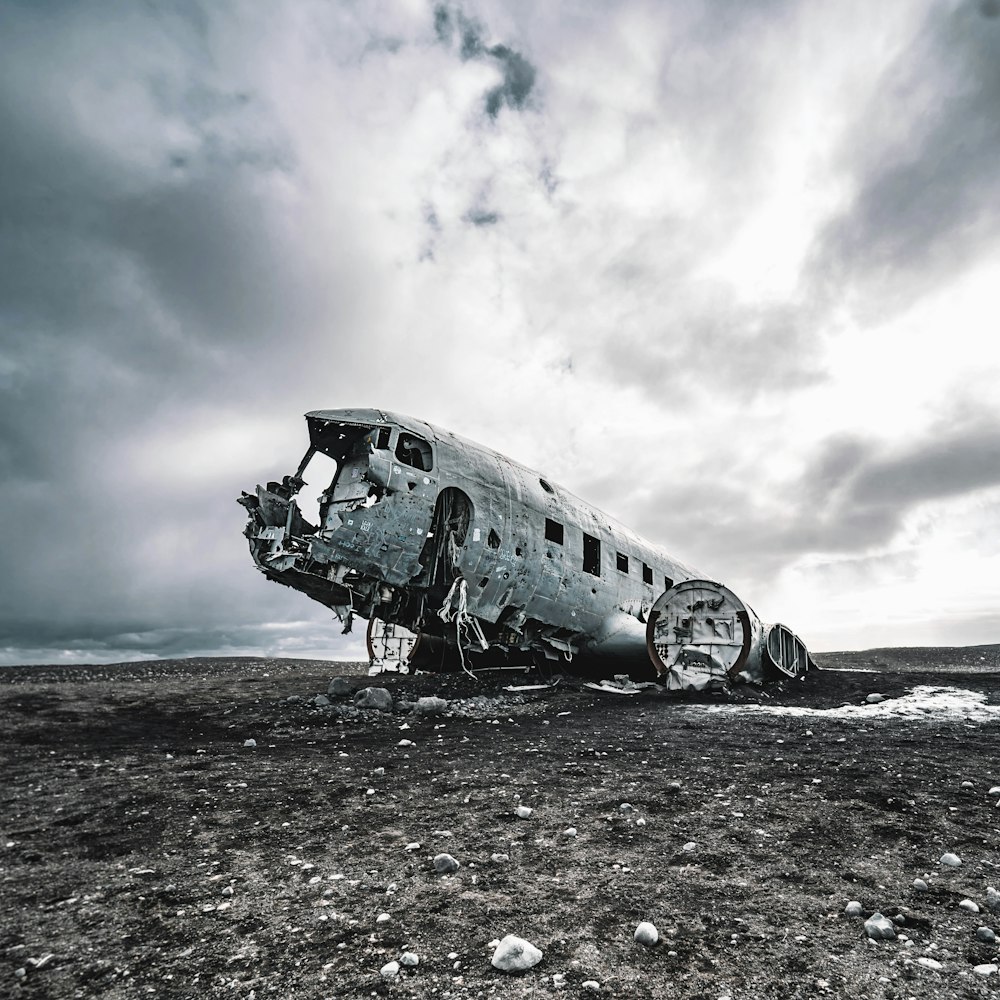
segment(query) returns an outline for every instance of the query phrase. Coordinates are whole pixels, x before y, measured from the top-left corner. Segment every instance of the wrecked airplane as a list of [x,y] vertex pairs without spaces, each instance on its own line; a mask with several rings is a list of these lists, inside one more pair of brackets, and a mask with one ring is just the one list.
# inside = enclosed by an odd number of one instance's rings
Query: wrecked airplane
[[[310,444],[295,473],[240,496],[250,515],[244,531],[255,563],[268,579],[290,586],[333,610],[349,632],[356,615],[368,620],[368,649],[374,666],[385,669],[466,669],[504,664],[567,665],[573,671],[656,677],[670,689],[712,689],[736,681],[760,681],[770,670],[797,677],[811,664],[804,643],[784,626],[767,626],[725,586],[708,580],[655,545],[541,475],[485,447],[410,417],[375,409],[318,410],[306,414]],[[315,523],[307,519],[296,499],[322,455],[329,461]]]

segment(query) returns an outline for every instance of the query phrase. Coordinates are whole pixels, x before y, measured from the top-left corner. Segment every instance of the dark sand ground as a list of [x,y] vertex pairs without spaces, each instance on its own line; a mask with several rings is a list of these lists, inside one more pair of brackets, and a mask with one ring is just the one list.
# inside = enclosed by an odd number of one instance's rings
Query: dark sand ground
[[[986,886],[1000,886],[1000,752],[1000,648],[880,650],[817,657],[827,670],[725,702],[598,694],[570,679],[544,692],[507,693],[512,675],[391,677],[369,682],[360,665],[278,660],[185,660],[98,667],[0,669],[0,997],[321,997],[733,997],[983,997],[1000,995],[1000,977],[975,975],[973,967],[998,960],[998,948],[975,940],[978,926],[1000,930],[1000,916],[986,909]],[[399,702],[434,693],[450,700],[449,714],[429,718],[354,710],[348,697],[321,708],[308,702],[337,674],[388,687]],[[489,942],[512,932],[544,951],[542,963],[516,978],[491,968]],[[873,943],[843,910],[848,900],[905,920],[897,929],[910,940]],[[947,710],[900,714],[921,685],[961,689]],[[824,709],[861,705],[873,690],[892,700],[852,714],[783,714],[771,708]],[[406,949],[419,955],[419,965],[388,981],[378,970]],[[662,937],[653,949],[631,941],[637,922],[652,920]],[[454,875],[437,875],[430,860],[450,852],[463,866]],[[945,850],[962,857],[953,871],[937,863]],[[966,897],[980,904],[978,916],[957,906]],[[519,802],[534,810],[527,820],[514,815]],[[917,876],[927,879],[930,892],[912,890]],[[940,971],[919,965],[921,956],[940,962]]]

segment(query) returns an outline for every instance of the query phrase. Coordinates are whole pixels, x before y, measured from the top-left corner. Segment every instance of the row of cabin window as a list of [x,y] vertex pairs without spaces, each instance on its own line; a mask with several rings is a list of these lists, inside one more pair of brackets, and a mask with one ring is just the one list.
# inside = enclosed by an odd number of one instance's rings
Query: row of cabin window
[[[600,577],[601,558],[600,540],[583,532],[583,571]],[[564,525],[547,517],[545,523],[545,539],[559,545],[564,544]],[[629,555],[616,552],[617,569],[624,574],[629,574]],[[642,567],[643,583],[653,585],[653,569],[643,562]],[[670,577],[664,576],[665,589],[670,589],[674,583]]]

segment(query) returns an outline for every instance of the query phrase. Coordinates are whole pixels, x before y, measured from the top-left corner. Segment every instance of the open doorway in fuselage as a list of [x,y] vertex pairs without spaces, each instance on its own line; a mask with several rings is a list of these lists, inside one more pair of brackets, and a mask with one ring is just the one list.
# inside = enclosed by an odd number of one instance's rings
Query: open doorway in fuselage
[[431,531],[428,535],[419,560],[424,568],[420,579],[428,588],[440,587],[446,590],[460,573],[462,551],[473,515],[473,508],[470,498],[461,490],[452,486],[441,490],[436,500]]

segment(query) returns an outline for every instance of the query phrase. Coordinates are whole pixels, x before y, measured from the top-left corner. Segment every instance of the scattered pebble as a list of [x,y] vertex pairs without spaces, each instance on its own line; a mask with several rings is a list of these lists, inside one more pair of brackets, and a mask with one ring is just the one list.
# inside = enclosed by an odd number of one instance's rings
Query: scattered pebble
[[972,781],[966,780],[961,783],[961,788],[973,788],[974,786]]
[[402,747],[409,747],[414,746],[413,741],[404,738],[400,740],[397,744],[397,746]]
[[666,787],[666,791],[671,794],[679,793],[682,789],[682,782],[675,780],[668,783]]
[[543,952],[530,942],[514,935],[507,935],[498,944],[491,960],[492,966],[506,972],[520,972],[532,968],[542,960]]
[[877,692],[873,692],[866,697],[866,703],[871,704],[877,704],[886,700],[886,696]]
[[646,821],[644,817],[640,816],[636,819],[636,826],[646,826]]
[[896,933],[892,922],[885,917],[881,912],[876,912],[864,922],[864,928],[868,937],[877,940],[891,940],[895,939]]
[[858,901],[849,901],[846,906],[844,912],[847,916],[852,917],[860,916],[863,911],[862,904]]
[[634,807],[628,802],[622,802],[619,807],[619,811],[624,814],[630,813],[634,811]]
[[980,926],[976,932],[976,938],[981,942],[988,944],[992,944],[996,943],[996,937],[995,933],[991,928],[984,926]]
[[391,921],[391,917],[390,914],[383,912],[378,915],[376,919],[376,924],[378,925],[385,924]]
[[518,818],[523,819],[528,819],[532,814],[533,810],[529,807],[520,804],[515,811]]
[[682,850],[686,852],[690,852],[694,851],[697,847],[696,842],[688,842],[683,845]]
[[942,968],[942,964],[934,959],[926,957],[921,957],[917,959],[917,964],[932,971],[940,971]]
[[563,831],[563,835],[567,837],[577,837],[577,829],[571,826],[567,828]]
[[978,914],[980,911],[979,905],[970,899],[964,899],[958,904],[958,908],[968,912]]
[[441,853],[434,857],[433,862],[435,870],[439,873],[451,873],[456,871],[460,868],[460,864],[452,855],[445,853]]
[[253,748],[257,746],[255,739],[251,738],[245,740],[243,744],[244,748]]
[[997,785],[990,788],[987,794],[991,796],[1000,796],[1000,785]]
[[595,980],[586,980],[581,985],[582,989],[596,992],[600,990],[600,983]]
[[405,846],[404,850],[408,852],[417,850],[421,848],[420,842],[410,842]]
[[492,853],[491,856],[491,860],[495,863],[501,864],[509,861],[509,854],[503,853]]
[[986,903],[989,909],[995,913],[1000,914],[1000,893],[993,887],[987,887],[986,892]]
[[419,963],[419,958],[417,954],[407,951],[402,954],[399,960],[400,965],[410,967],[416,967]]
[[565,974],[561,973],[555,973],[552,977],[552,983],[555,988],[560,989],[566,986]]
[[950,852],[946,852],[940,857],[939,862],[942,865],[949,867],[959,867],[962,863],[961,859],[955,854]]
[[644,921],[639,923],[634,932],[633,937],[635,942],[648,946],[653,946],[659,941],[659,934],[657,928],[650,922]]
[[913,889],[919,892],[928,892],[929,890],[928,884],[920,877],[914,879],[912,885]]
[[399,974],[400,968],[399,962],[395,961],[391,961],[380,968],[380,974],[385,978],[394,978]]
[[973,972],[977,975],[984,978],[988,977],[998,972],[998,966],[995,964],[981,964],[973,967]]

